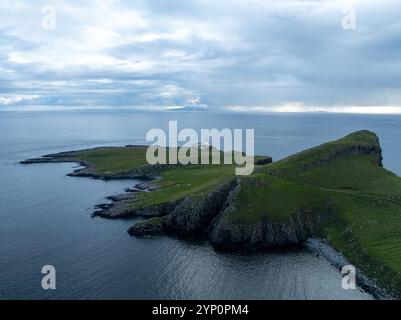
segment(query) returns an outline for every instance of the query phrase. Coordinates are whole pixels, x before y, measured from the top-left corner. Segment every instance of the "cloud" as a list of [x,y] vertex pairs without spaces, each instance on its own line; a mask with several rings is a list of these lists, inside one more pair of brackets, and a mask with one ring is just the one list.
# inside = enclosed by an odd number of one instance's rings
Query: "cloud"
[[[371,0],[229,0],[222,2],[207,0],[170,1],[152,0],[125,1],[111,0],[100,1],[89,0],[79,4],[68,1],[52,1],[56,12],[56,30],[44,30],[41,25],[43,15],[41,9],[47,2],[22,0],[18,1],[4,0],[0,4],[0,104],[29,108],[114,108],[185,109],[208,110],[238,108],[251,111],[260,106],[265,109],[303,111],[324,110],[346,112],[353,109],[371,111],[396,112],[401,104],[401,64],[399,57],[401,46],[400,2],[396,0],[375,1]],[[357,19],[355,30],[344,30],[341,25],[344,16],[343,7],[354,4]]]
[[13,96],[8,96],[4,97],[0,96],[0,105],[6,106],[11,105],[17,104],[21,102],[35,100],[33,99],[37,99],[41,96],[37,95],[17,95]]
[[283,105],[271,107],[273,106],[227,106],[223,108],[233,112],[242,112],[265,113],[277,112],[280,113],[289,113],[310,112],[317,113],[319,112],[336,113],[369,114],[401,114],[401,106],[330,106],[326,107],[318,106],[308,106],[301,103],[291,103]]
[[169,110],[182,111],[206,111],[208,108],[209,107],[205,104],[201,102],[201,98],[199,97],[193,97],[189,99],[183,105],[179,105],[172,107],[169,108]]

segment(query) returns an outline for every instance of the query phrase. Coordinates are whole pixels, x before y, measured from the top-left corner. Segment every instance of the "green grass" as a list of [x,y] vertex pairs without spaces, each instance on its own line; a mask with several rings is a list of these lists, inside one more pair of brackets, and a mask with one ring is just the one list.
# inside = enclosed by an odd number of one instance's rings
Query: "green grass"
[[401,292],[401,204],[395,202],[347,194],[341,194],[337,193],[331,197],[335,204],[336,219],[324,228],[324,232],[330,244],[342,252],[348,259],[352,263],[360,267],[367,276],[378,280],[378,284],[395,292],[399,297]]
[[313,148],[308,149],[271,164],[266,167],[266,171],[271,174],[289,177],[304,171],[307,168],[318,166],[320,161],[332,158],[334,155],[342,150],[346,150],[356,146],[364,147],[371,146],[378,146],[378,139],[375,134],[365,130],[362,130],[351,134],[339,140],[329,142]]
[[173,169],[167,170],[161,173],[162,180],[156,182],[161,188],[159,190],[148,193],[140,193],[133,203],[131,209],[166,203],[182,199],[189,195],[201,193],[215,188],[231,180],[235,175],[235,165],[190,165]]
[[[115,173],[128,171],[149,165],[146,156],[147,146],[137,146],[135,147],[105,147],[86,150],[75,152],[73,156],[74,158],[88,162],[94,165],[96,173]],[[210,149],[208,150],[200,151],[197,153],[193,153],[191,158],[194,163],[201,163],[201,156],[203,152],[207,152],[209,155],[209,163],[212,163],[214,155],[217,155],[218,160],[222,165],[224,162],[225,153],[220,151]],[[165,149],[167,163],[169,163],[169,148]],[[255,161],[264,158],[263,156],[255,156]],[[190,150],[188,147],[186,153],[190,156]],[[232,154],[232,163],[236,163],[234,157]],[[206,169],[210,169],[212,167],[206,167]]]
[[125,148],[107,147],[105,148],[97,148],[78,152],[73,156],[79,159],[95,165],[95,173],[113,173],[122,172],[146,165],[147,165],[146,156],[146,147]]
[[[331,245],[343,253],[349,261],[357,266],[367,275],[378,281],[379,285],[389,289],[397,295],[401,294],[401,202],[393,197],[389,201],[386,195],[387,190],[396,195],[400,191],[401,179],[397,177],[380,167],[375,167],[372,173],[365,172],[366,176],[359,180],[359,170],[346,169],[338,170],[349,162],[338,160],[325,167],[323,176],[321,170],[311,169],[308,175],[304,174],[293,180],[262,174],[258,174],[245,179],[238,197],[235,203],[235,209],[226,219],[246,224],[254,223],[266,219],[273,221],[281,221],[289,218],[301,209],[308,209],[318,215],[329,205],[331,215],[322,229],[322,233],[327,239]],[[344,182],[348,182],[347,186],[353,187],[344,189],[337,186],[345,186]],[[326,187],[314,186],[313,181]],[[361,163],[367,160],[362,156]],[[368,180],[374,177],[376,182]],[[326,180],[329,176],[333,180]],[[368,163],[366,168],[371,168]],[[381,186],[387,188],[382,190]]]
[[[189,195],[200,193],[210,190],[223,184],[234,178],[236,165],[232,164],[218,164],[198,165],[194,164],[183,166],[168,166],[161,170],[160,175],[162,179],[154,182],[161,186],[160,190],[154,191],[150,193],[141,193],[132,201],[130,209],[134,210],[148,206],[156,205],[170,202],[182,199]],[[149,165],[146,159],[146,153],[147,147],[124,148],[124,147],[119,148],[112,147],[80,151],[73,156],[78,159],[86,161],[94,165],[94,171],[97,173],[114,173],[125,172]],[[209,159],[211,164],[213,155],[218,155],[221,163],[223,163],[224,153],[219,151],[210,150]],[[201,151],[192,159],[200,162],[201,156]],[[169,151],[167,148],[166,152],[167,160],[169,159]],[[255,161],[264,157],[256,156]]]
[[[401,296],[401,178],[381,167],[377,163],[377,154],[355,154],[336,157],[329,161],[319,162],[319,157],[327,159],[327,154],[333,154],[333,150],[348,144],[376,144],[375,136],[364,133],[355,135],[308,150],[279,162],[268,165],[259,173],[247,178],[237,199],[234,210],[227,219],[234,219],[238,222],[253,223],[267,218],[272,220],[289,218],[298,210],[307,208],[319,215],[326,204],[330,204],[331,215],[322,229],[322,233],[332,246],[343,252],[350,262],[362,269],[365,274],[377,280],[380,285]],[[307,166],[312,163],[318,163],[320,165]],[[367,136],[368,140],[359,140]]]
[[[242,223],[250,224],[266,219],[277,221],[282,221],[291,217],[301,209],[309,209],[319,214],[329,205],[331,214],[321,231],[332,246],[343,252],[350,262],[355,264],[369,276],[378,280],[379,284],[401,296],[401,178],[378,165],[378,154],[372,153],[367,154],[362,151],[370,147],[380,150],[376,135],[367,131],[361,131],[342,138],[302,152],[277,162],[259,167],[253,175],[241,178],[241,188],[235,202],[235,209],[223,218]],[[182,199],[189,195],[202,193],[211,190],[235,177],[235,165],[190,165],[167,168],[161,171],[160,190],[148,193],[140,193],[137,198],[131,205],[133,209],[160,204]],[[82,160],[94,163],[97,172],[115,172],[131,170],[137,167],[147,165],[145,157],[145,149],[131,148],[102,148],[82,152],[77,156]],[[343,153],[351,148],[360,148],[361,152]]]
[[264,174],[257,174],[247,178],[243,178],[241,189],[236,202],[236,210],[231,213],[227,218],[233,221],[237,221],[245,223],[254,223],[264,219],[268,219],[274,221],[279,221],[290,217],[298,211],[302,209],[315,209],[320,208],[326,204],[329,200],[326,192],[316,192],[315,188],[298,184],[288,180]]
[[393,173],[378,166],[373,163],[370,156],[361,155],[357,157],[353,156],[343,157],[341,160],[332,162],[327,165],[310,169],[299,174],[291,178],[292,181],[346,191],[376,195],[380,195],[392,199],[401,199],[401,179]]

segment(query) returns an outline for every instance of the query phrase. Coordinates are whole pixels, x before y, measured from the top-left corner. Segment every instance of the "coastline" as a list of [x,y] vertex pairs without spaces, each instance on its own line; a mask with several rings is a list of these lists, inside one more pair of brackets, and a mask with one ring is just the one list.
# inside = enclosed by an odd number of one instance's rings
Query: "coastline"
[[[147,171],[146,174],[135,172],[118,172],[117,174],[109,173],[96,173],[94,165],[89,162],[80,160],[74,158],[74,154],[79,151],[69,151],[56,154],[45,155],[41,158],[30,159],[19,162],[23,164],[50,163],[64,163],[69,162],[79,164],[82,168],[77,169],[66,175],[72,177],[82,177],[102,180],[123,179],[135,179],[143,181],[130,188],[127,188],[124,193],[105,198],[112,202],[96,205],[93,215],[108,219],[129,218],[134,216],[138,216],[146,218],[165,216],[175,208],[179,203],[171,203],[172,207],[161,215],[159,208],[152,212],[152,210],[136,211],[134,215],[128,209],[128,203],[140,192],[150,192],[160,189],[157,185],[152,182],[161,178],[157,175],[159,168]],[[296,246],[302,245],[313,252],[323,257],[334,266],[340,270],[345,265],[350,264],[341,252],[337,251],[326,242],[318,238],[308,238],[308,240],[293,244]],[[357,285],[376,299],[381,300],[389,300],[395,298],[383,289],[377,286],[373,280],[363,275],[357,267]],[[269,247],[255,247],[245,246],[240,249],[248,249],[254,251],[265,251]],[[160,227],[155,225],[156,231],[163,233],[170,234],[162,229],[157,229]],[[238,246],[234,245],[231,249],[219,248],[215,248],[221,251],[234,249]],[[273,249],[279,249],[288,245],[279,245],[271,247]]]
[[[304,246],[316,254],[320,255],[324,258],[340,271],[344,266],[352,264],[345,258],[343,254],[335,249],[324,240],[317,238],[309,238],[304,242]],[[370,294],[377,300],[394,300],[395,298],[384,289],[380,287],[371,279],[364,275],[360,269],[356,265],[356,282],[358,286],[366,292]]]
[[[158,186],[150,183],[161,178],[157,175],[158,169],[157,167],[152,173],[149,169],[145,175],[143,172],[132,172],[132,171],[113,173],[97,173],[96,170],[95,165],[89,162],[78,159],[75,156],[77,152],[86,151],[84,150],[75,150],[53,154],[48,154],[38,158],[28,159],[18,162],[23,165],[53,163],[77,163],[81,168],[75,169],[71,172],[66,174],[66,176],[73,177],[80,177],[106,181],[111,180],[127,180],[131,179],[140,180],[141,182],[131,187],[125,189],[125,193],[110,196],[105,199],[109,200],[112,203],[102,203],[95,205],[92,217],[101,217],[107,219],[115,219],[128,218],[130,215],[128,208],[129,201],[133,200],[138,192],[149,192],[158,189]],[[124,146],[133,148],[142,146],[131,146]],[[136,216],[141,216],[141,214],[137,212]],[[144,214],[143,217],[149,217],[149,215]],[[99,149],[103,147],[93,148],[95,149]],[[85,149],[89,151],[94,149]]]

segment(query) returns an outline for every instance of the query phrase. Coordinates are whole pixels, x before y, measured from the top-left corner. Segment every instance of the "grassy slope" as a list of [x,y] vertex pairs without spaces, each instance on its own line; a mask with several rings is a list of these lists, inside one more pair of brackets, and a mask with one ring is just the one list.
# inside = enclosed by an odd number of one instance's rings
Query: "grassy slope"
[[[333,153],[333,151],[345,146],[377,144],[375,135],[364,131],[347,136],[342,139],[324,144],[269,165],[261,166],[254,175],[243,178],[242,188],[237,200],[236,210],[228,218],[246,223],[250,223],[266,218],[277,220],[286,219],[300,209],[309,208],[319,213],[320,208],[328,204],[332,207],[334,216],[329,221],[322,232],[330,243],[345,254],[350,261],[358,266],[369,276],[378,279],[379,284],[396,292],[399,296],[401,292],[401,178],[377,165],[375,157],[371,155],[360,155],[344,156],[320,166],[304,169],[310,164]],[[231,165],[193,165],[169,169],[161,173],[163,179],[157,182],[162,188],[158,191],[147,193],[141,193],[136,201],[132,204],[133,208],[141,207],[181,199],[188,195],[207,191],[233,178],[235,167]],[[146,165],[145,151],[140,149],[102,148],[83,152],[76,158],[94,163],[98,172],[115,172],[128,170],[138,166]]]
[[350,134],[338,140],[328,142],[316,147],[308,149],[276,162],[269,166],[269,173],[287,177],[303,172],[305,167],[322,159],[329,157],[339,150],[347,147],[358,146],[369,146],[378,143],[376,135],[368,131],[364,130]]
[[401,191],[400,178],[391,172],[372,163],[370,156],[361,156],[355,157],[351,156],[342,158],[341,160],[332,162],[329,166],[319,167],[308,170],[297,175],[293,180],[300,182],[334,189],[366,194],[379,195],[391,199],[401,199]]
[[284,179],[265,174],[259,173],[246,178],[242,178],[241,190],[236,201],[236,210],[226,217],[236,221],[247,223],[252,223],[267,218],[271,220],[279,221],[287,218],[296,213],[299,209],[306,208],[316,209],[326,204],[329,200],[327,192],[317,192],[314,187],[303,185]]
[[[238,198],[237,210],[228,218],[247,223],[257,221],[264,218],[275,219],[285,219],[300,209],[308,208],[318,212],[320,207],[330,204],[333,210],[333,215],[322,231],[322,235],[336,248],[345,254],[350,262],[358,266],[369,276],[378,280],[379,284],[400,295],[401,291],[401,178],[374,163],[378,159],[373,155],[355,155],[342,157],[317,167],[299,170],[302,165],[314,162],[342,144],[355,144],[362,142],[374,143],[374,136],[364,132],[308,150],[278,162],[265,166],[261,172],[247,179],[257,181],[257,183],[246,183]],[[271,176],[272,172],[280,176]]]
[[[161,171],[160,175],[162,179],[156,182],[162,189],[148,193],[140,193],[131,204],[131,209],[135,209],[143,207],[165,203],[181,199],[191,194],[195,194],[210,190],[234,178],[236,165],[211,165],[196,165],[182,166],[167,168]],[[81,151],[73,155],[78,159],[86,161],[94,165],[96,173],[115,173],[127,171],[144,166],[148,166],[146,159],[146,147],[124,148],[99,148]],[[222,164],[224,154],[216,151],[210,152],[210,163],[212,163],[212,154],[219,154]],[[201,154],[199,153],[197,158],[200,160]],[[258,155],[255,160],[262,159]]]
[[98,148],[77,152],[74,156],[78,159],[88,162],[95,165],[95,172],[100,173],[104,173],[108,172],[111,173],[122,172],[137,167],[147,165],[146,158],[146,147],[127,148],[109,147],[105,147],[103,148]]
[[164,171],[161,174],[162,179],[156,183],[161,186],[160,190],[154,191],[150,193],[143,193],[139,194],[132,204],[132,209],[153,205],[165,203],[181,199],[191,194],[195,194],[210,190],[218,186],[223,184],[233,178],[235,174],[235,167],[232,165],[191,165],[189,166],[181,167]]

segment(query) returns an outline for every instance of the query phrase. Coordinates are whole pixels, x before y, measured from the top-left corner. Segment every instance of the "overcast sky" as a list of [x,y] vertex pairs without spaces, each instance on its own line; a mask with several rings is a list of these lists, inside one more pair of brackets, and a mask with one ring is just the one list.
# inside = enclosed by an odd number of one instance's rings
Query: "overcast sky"
[[[213,111],[221,108],[236,111],[321,111],[401,113],[401,1],[397,0],[269,0],[216,0],[96,1],[28,1],[0,0],[0,110],[103,108],[142,108],[156,110],[187,108]],[[356,17],[355,27],[351,21],[353,9]],[[52,8],[45,5],[52,5],[56,11],[54,22]]]

